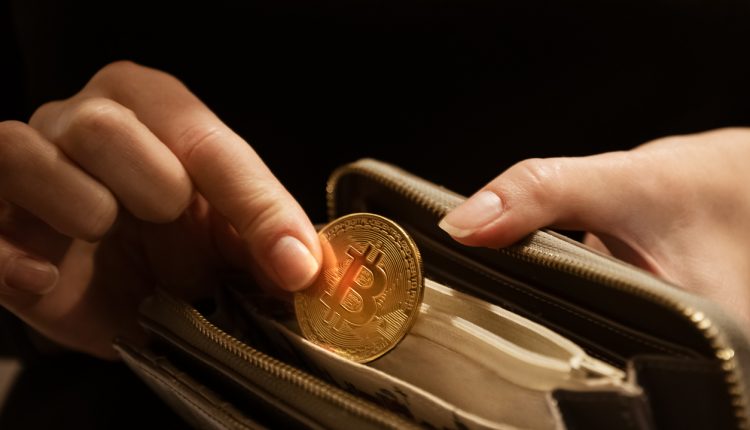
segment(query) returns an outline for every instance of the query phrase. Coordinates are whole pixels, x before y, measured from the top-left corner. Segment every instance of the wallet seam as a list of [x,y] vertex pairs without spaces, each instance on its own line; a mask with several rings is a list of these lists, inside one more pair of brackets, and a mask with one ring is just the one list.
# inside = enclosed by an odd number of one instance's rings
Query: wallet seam
[[514,290],[533,298],[556,307],[568,313],[576,316],[605,329],[608,331],[616,333],[631,340],[644,345],[652,347],[665,353],[672,354],[685,355],[661,345],[653,343],[647,340],[640,339],[627,333],[591,318],[574,310],[569,308],[565,305],[552,301],[516,286],[509,282],[495,275],[467,265],[448,252],[445,256],[461,266],[493,281],[498,282]]

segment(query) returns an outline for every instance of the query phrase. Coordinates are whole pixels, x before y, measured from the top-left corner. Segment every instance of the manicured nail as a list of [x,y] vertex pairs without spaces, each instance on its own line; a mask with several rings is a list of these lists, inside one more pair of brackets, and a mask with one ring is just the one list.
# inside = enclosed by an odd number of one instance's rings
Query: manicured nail
[[284,236],[274,245],[270,253],[271,263],[282,284],[281,287],[290,291],[296,291],[301,289],[309,284],[318,272],[319,268],[319,264],[306,246],[299,240],[291,236]]
[[3,281],[6,287],[36,294],[43,294],[48,292],[56,285],[59,275],[58,270],[54,265],[25,257],[18,257],[11,260],[6,267],[6,272]]
[[468,236],[487,225],[498,218],[503,212],[502,202],[498,195],[490,191],[484,190],[474,195],[452,211],[440,221],[438,226],[454,237],[459,238],[463,238]]

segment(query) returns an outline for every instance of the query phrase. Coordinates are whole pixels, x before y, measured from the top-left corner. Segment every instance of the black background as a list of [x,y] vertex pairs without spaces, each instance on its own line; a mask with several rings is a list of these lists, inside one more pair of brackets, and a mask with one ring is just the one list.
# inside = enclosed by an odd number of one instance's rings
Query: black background
[[197,4],[148,2],[66,2],[11,0],[9,22],[0,29],[6,45],[1,113],[7,118],[26,119],[41,102],[71,96],[103,65],[116,59],[129,59],[174,73],[254,146],[316,221],[323,219],[323,189],[326,176],[336,165],[365,156],[385,159],[467,194],[522,158],[585,154],[628,148],[660,136],[749,123],[750,95],[750,11],[747,2],[707,0],[677,1],[540,1],[440,0],[214,1]]
[[[253,146],[316,221],[324,220],[324,185],[328,174],[337,165],[366,156],[384,159],[467,195],[515,162],[527,157],[572,156],[628,148],[661,136],[750,123],[750,7],[748,2],[723,0],[582,0],[560,1],[526,0],[331,0],[213,1],[194,4],[134,1],[107,2],[0,1],[0,119],[27,119],[40,103],[73,95],[101,67],[113,60],[129,59],[174,73]],[[0,419],[2,428],[48,428],[52,426],[83,428],[122,428],[156,419],[149,414],[167,411],[121,367],[74,355],[70,357],[45,357],[30,366]],[[9,329],[11,340],[0,341],[0,346],[19,346],[28,340]],[[158,421],[166,427],[178,425],[166,414]],[[18,322],[5,314],[0,325],[5,328]]]

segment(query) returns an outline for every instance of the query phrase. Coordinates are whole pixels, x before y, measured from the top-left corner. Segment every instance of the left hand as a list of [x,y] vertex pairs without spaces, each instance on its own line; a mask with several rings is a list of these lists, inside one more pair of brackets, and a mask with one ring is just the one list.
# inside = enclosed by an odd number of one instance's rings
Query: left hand
[[293,291],[311,285],[320,268],[321,251],[317,234],[307,215],[247,142],[237,135],[175,77],[161,71],[128,62],[116,62],[102,68],[80,92],[65,100],[48,102],[37,109],[28,124],[17,121],[0,121],[0,304],[47,337],[67,347],[104,358],[117,358],[111,339],[120,334],[134,341],[146,339],[136,320],[138,303],[158,285],[167,286],[185,300],[208,294],[227,269],[251,271],[259,284]]

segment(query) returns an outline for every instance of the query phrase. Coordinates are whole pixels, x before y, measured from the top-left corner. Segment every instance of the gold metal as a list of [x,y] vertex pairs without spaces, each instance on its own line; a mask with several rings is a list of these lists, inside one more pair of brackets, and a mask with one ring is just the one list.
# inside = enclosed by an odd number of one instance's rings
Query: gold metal
[[342,356],[360,363],[369,362],[381,356],[394,347],[408,332],[417,316],[423,295],[422,261],[415,243],[403,229],[391,220],[375,214],[357,213],[342,217],[326,225],[319,234],[323,250],[323,268],[320,276],[310,288],[295,294],[294,298],[296,317],[303,335],[309,340]]

